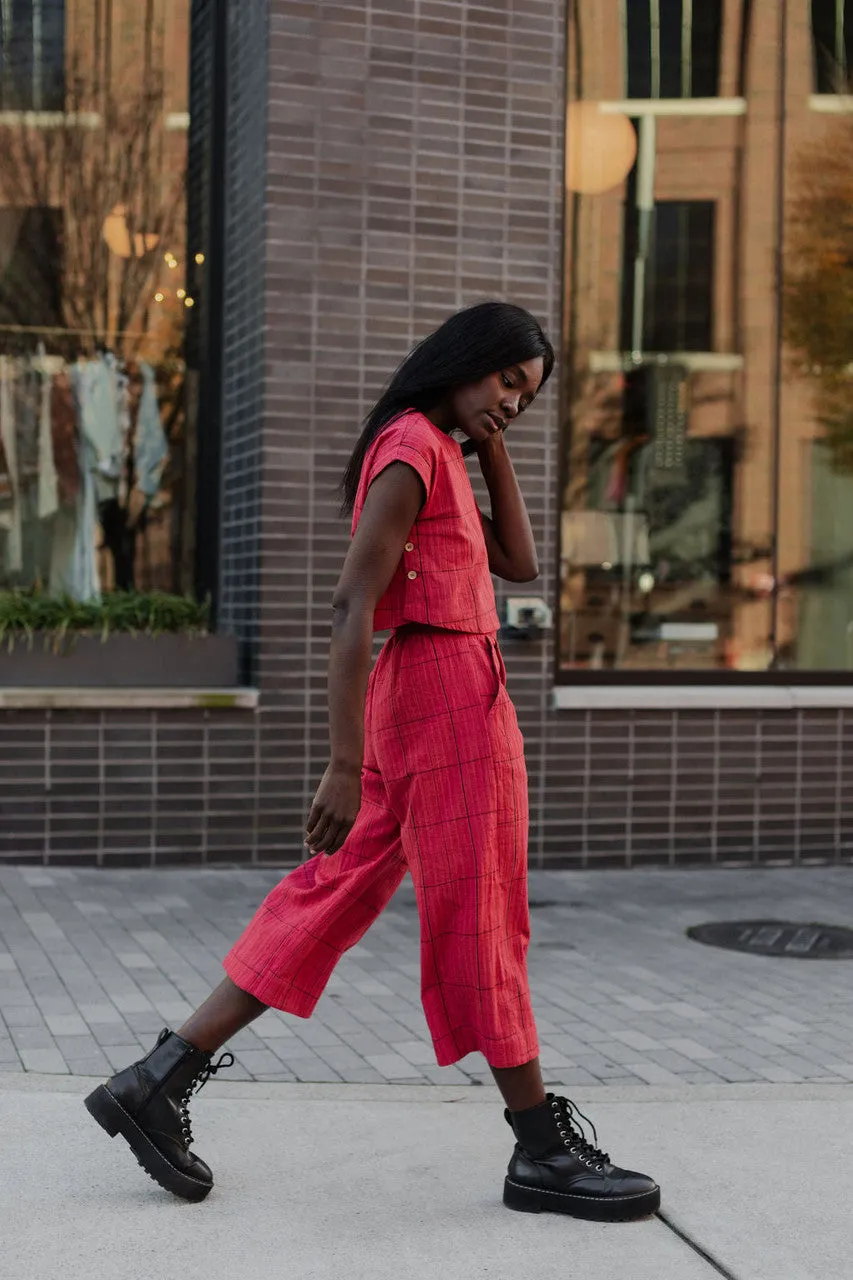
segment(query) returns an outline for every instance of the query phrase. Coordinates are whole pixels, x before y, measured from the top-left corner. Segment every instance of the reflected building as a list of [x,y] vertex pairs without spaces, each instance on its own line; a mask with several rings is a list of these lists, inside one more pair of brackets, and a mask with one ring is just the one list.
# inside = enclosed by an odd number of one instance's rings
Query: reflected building
[[[5,402],[0,486],[9,490],[0,519],[0,588],[39,588],[85,600],[112,589],[185,590],[194,584],[194,425],[184,405],[184,338],[199,275],[187,234],[187,163],[190,0],[15,0],[0,6],[0,351]],[[76,390],[85,385],[114,402],[109,421],[94,441]],[[64,446],[55,441],[52,457],[38,426],[61,397],[66,410]]]
[[824,444],[813,380],[783,344],[785,280],[797,267],[788,248],[790,219],[804,188],[819,184],[818,159],[829,138],[853,132],[847,84],[853,13],[841,0],[791,0],[782,33],[783,5],[735,0],[599,0],[572,4],[568,57],[566,324],[568,359],[561,537],[559,662],[562,669],[740,672],[853,668],[853,578],[850,568],[852,473],[834,469]]

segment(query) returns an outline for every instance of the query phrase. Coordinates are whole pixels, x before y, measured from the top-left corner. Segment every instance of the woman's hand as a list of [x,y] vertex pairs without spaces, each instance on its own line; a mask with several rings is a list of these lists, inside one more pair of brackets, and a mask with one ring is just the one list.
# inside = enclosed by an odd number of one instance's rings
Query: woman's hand
[[491,498],[491,517],[480,514],[488,555],[490,572],[509,582],[531,582],[539,576],[539,565],[529,517],[518,483],[502,431],[498,431],[476,445],[477,458]]
[[329,764],[318,789],[307,824],[306,845],[314,854],[324,853],[329,857],[341,848],[354,825],[361,806],[361,782],[360,769],[348,766]]

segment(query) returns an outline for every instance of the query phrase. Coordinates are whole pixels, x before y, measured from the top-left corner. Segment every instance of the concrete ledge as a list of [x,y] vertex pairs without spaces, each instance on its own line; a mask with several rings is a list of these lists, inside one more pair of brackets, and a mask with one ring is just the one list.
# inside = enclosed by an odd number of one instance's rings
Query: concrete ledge
[[558,685],[553,692],[553,709],[559,711],[636,710],[780,710],[853,708],[853,685],[804,686],[790,685],[590,685]]
[[[660,359],[655,353],[644,353],[640,364],[645,367],[657,367],[680,366],[692,373],[704,372],[711,373],[739,372],[744,366],[744,357],[738,353],[728,352],[676,352],[667,354],[666,359]],[[630,361],[622,351],[591,351],[589,359],[589,368],[592,373],[620,373],[638,366]]]
[[43,688],[0,688],[0,711],[45,710],[257,710],[260,699],[259,690],[248,688],[210,689],[150,688]]

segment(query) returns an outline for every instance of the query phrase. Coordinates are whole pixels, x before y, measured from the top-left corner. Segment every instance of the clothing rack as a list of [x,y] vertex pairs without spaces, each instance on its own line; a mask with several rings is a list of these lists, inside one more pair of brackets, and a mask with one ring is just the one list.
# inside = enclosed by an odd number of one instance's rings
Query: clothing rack
[[[27,326],[0,324],[0,332],[26,335],[31,334],[35,336],[81,336],[92,337],[102,335],[103,330],[90,328],[75,329],[64,327]],[[133,331],[125,330],[116,332],[113,336],[117,338],[149,338],[151,334],[143,331]]]

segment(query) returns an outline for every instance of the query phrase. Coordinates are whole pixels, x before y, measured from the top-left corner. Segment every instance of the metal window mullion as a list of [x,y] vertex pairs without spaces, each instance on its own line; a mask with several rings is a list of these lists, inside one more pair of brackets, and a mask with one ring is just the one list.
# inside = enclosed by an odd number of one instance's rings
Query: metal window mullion
[[651,60],[650,95],[653,100],[661,97],[661,51],[660,28],[660,0],[649,0],[650,6],[650,56]]
[[692,32],[693,24],[693,0],[682,0],[682,98],[693,98]]
[[626,97],[630,96],[630,69],[628,15],[627,8],[628,0],[619,0],[620,18],[620,28],[622,36],[622,60],[623,64],[622,83]]
[[32,0],[32,27],[33,49],[32,76],[32,95],[31,106],[34,111],[41,111],[43,103],[43,0]]
[[10,60],[9,56],[11,45],[11,6],[12,0],[0,0],[0,104],[5,108],[8,104],[8,96],[6,90],[9,78]]
[[690,209],[686,203],[681,203],[678,209],[677,249],[676,341],[679,349],[687,349],[688,296],[690,285],[690,259],[691,255],[690,232]]
[[846,0],[836,0],[835,9],[835,58],[837,72],[846,84],[848,74],[845,35],[845,18]]

